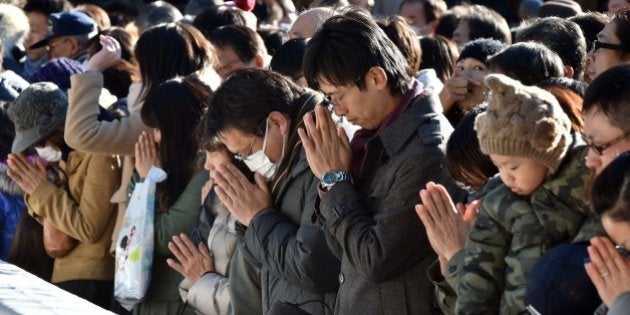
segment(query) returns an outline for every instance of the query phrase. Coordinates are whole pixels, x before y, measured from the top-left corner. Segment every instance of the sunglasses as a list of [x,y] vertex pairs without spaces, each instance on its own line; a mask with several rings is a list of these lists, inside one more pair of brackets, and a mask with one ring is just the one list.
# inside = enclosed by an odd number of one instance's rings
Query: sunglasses
[[614,44],[602,42],[598,40],[594,40],[592,47],[593,47],[593,51],[596,51],[601,48],[615,50],[627,52],[630,52],[630,47],[627,47],[623,45],[618,44]]

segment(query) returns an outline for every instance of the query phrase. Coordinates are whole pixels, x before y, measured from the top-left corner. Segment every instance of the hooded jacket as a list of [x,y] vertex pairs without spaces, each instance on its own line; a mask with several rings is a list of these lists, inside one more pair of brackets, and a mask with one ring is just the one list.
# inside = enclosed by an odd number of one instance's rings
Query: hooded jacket
[[[588,239],[602,233],[603,229],[584,223],[589,221],[589,211],[586,203],[585,182],[589,173],[583,162],[588,149],[578,136],[574,136],[573,142],[558,171],[541,184],[529,198],[516,195],[506,186],[502,185],[487,195],[483,202],[470,234],[465,248],[464,261],[459,278],[456,307],[456,314],[516,314],[525,313],[524,299],[527,274],[539,258],[549,249],[563,242],[580,241],[575,237],[579,234]],[[586,229],[588,233],[580,233]]]

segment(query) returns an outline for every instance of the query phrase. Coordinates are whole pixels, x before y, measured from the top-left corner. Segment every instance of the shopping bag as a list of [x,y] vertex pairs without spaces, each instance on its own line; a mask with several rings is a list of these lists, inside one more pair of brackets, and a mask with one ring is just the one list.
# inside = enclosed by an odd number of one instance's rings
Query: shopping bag
[[154,221],[156,184],[166,179],[166,173],[158,168],[152,167],[144,181],[136,184],[126,210],[116,246],[116,268],[115,273],[114,296],[126,310],[132,310],[144,297],[150,282],[154,243]]

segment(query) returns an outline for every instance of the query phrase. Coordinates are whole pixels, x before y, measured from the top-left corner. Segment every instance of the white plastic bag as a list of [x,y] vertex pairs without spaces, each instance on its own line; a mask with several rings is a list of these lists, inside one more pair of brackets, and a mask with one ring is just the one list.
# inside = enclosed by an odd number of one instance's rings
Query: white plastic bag
[[166,180],[166,173],[159,168],[152,167],[143,183],[136,184],[126,210],[116,246],[116,263],[114,293],[115,297],[125,309],[130,310],[144,298],[150,281],[154,242],[154,220],[156,183]]

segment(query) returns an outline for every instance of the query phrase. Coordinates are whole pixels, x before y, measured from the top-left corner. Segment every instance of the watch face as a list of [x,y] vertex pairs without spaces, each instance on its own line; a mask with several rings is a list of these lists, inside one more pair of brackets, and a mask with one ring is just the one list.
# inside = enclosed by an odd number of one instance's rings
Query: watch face
[[337,178],[337,176],[336,172],[329,172],[323,175],[322,181],[326,184],[331,184],[335,182]]

